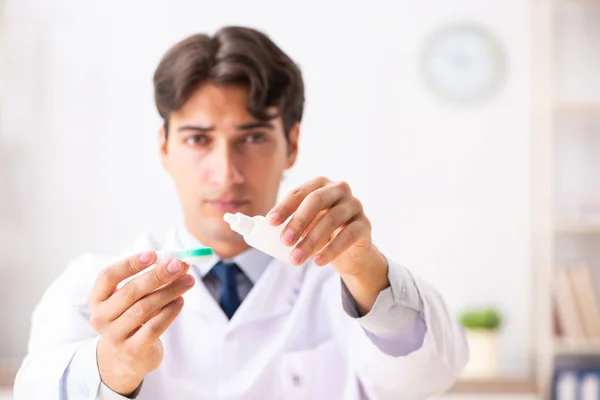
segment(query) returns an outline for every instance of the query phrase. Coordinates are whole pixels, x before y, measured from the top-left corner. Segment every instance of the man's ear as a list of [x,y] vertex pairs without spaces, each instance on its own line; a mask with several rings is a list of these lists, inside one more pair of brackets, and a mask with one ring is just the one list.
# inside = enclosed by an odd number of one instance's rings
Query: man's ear
[[168,141],[166,132],[164,124],[162,125],[159,130],[158,134],[159,152],[160,159],[164,169],[168,171]]
[[288,141],[287,168],[288,169],[292,167],[295,163],[297,158],[298,152],[298,147],[300,132],[300,123],[295,123],[292,127],[289,132]]

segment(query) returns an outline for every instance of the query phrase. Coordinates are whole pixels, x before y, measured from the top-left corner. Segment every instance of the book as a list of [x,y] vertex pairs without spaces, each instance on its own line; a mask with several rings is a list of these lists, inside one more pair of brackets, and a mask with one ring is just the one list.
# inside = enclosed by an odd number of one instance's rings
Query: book
[[554,375],[552,389],[552,400],[596,400],[600,399],[600,369],[579,368],[562,368],[556,370]]
[[574,296],[585,337],[592,340],[600,340],[600,312],[597,301],[597,297],[592,274],[590,268],[585,264],[579,264],[567,269],[569,278]]
[[569,277],[569,273],[565,267],[556,268],[553,289],[554,294],[553,298],[557,317],[557,323],[559,330],[559,334],[565,339],[582,339],[586,337],[580,314],[579,308],[577,302]]

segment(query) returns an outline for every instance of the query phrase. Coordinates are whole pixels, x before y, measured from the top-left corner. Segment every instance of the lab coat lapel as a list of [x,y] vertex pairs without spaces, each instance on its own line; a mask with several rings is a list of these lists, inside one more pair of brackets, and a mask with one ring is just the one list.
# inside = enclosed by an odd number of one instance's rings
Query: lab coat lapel
[[232,318],[228,328],[232,330],[242,325],[256,322],[276,317],[287,314],[291,311],[300,291],[307,265],[300,266],[296,266],[273,259],[261,277],[256,283],[246,298],[242,303]]

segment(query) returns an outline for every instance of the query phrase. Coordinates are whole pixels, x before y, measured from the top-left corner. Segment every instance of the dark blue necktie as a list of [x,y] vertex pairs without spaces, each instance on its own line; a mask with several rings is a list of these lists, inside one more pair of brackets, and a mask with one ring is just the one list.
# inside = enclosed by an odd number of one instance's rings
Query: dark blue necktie
[[227,263],[220,261],[210,270],[209,274],[211,274],[220,282],[220,291],[219,304],[230,320],[241,303],[239,297],[237,289],[237,275],[242,272],[236,263]]

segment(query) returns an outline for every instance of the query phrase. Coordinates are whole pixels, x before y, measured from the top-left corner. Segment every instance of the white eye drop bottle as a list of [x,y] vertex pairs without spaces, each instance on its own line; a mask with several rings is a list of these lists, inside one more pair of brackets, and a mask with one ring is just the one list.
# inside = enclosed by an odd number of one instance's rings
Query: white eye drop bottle
[[250,217],[239,212],[235,214],[225,213],[224,219],[230,226],[232,230],[242,235],[247,244],[281,261],[288,263],[290,262],[289,258],[290,254],[294,247],[285,245],[281,240],[281,231],[285,228],[286,223],[276,226],[271,225],[264,216],[258,216]]

